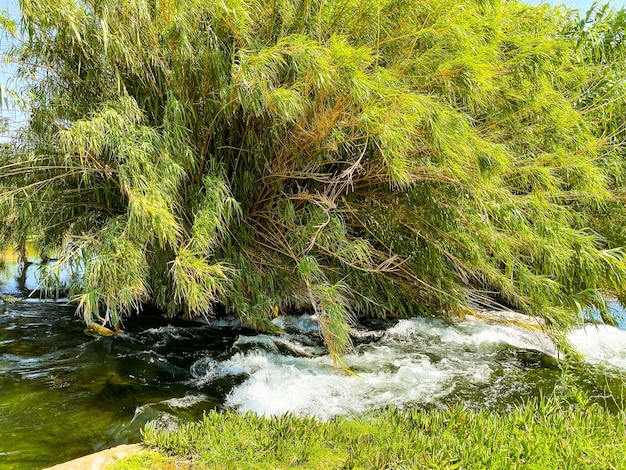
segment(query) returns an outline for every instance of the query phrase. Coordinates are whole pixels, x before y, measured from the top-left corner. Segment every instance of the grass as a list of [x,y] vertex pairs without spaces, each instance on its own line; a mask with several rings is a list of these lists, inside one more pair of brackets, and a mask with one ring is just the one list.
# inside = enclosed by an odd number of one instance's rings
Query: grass
[[153,451],[152,451],[145,451],[122,459],[108,466],[107,469],[124,470],[181,470],[191,468],[179,460]]
[[472,411],[459,404],[443,410],[386,410],[368,416],[353,419],[342,417],[329,422],[289,415],[267,418],[251,414],[209,411],[202,421],[185,425],[174,431],[168,432],[148,425],[144,432],[144,444],[158,451],[139,455],[122,461],[110,469],[179,468],[202,469],[272,469],[285,468],[318,469],[450,468],[493,469],[613,469],[626,468],[626,414],[623,410],[615,413],[583,400],[573,404],[555,397],[542,397],[529,400],[508,412]]

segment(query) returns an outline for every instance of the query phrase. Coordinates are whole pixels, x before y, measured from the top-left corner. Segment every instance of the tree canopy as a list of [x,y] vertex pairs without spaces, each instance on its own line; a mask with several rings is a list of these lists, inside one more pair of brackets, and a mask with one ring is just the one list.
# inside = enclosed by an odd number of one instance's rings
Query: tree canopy
[[28,89],[29,121],[16,144],[3,150],[0,171],[0,241],[6,247],[34,240],[43,252],[61,252],[56,264],[75,271],[70,293],[87,323],[102,322],[117,326],[124,315],[150,303],[171,315],[209,316],[218,305],[259,330],[273,327],[268,320],[279,311],[314,311],[331,354],[337,359],[350,344],[350,321],[355,316],[459,315],[483,305],[504,304],[540,318],[557,331],[580,320],[583,309],[595,306],[610,321],[605,295],[623,296],[626,277],[624,254],[624,109],[623,58],[624,12],[595,7],[586,18],[570,10],[503,0],[82,0],[21,0],[20,42],[10,52]]

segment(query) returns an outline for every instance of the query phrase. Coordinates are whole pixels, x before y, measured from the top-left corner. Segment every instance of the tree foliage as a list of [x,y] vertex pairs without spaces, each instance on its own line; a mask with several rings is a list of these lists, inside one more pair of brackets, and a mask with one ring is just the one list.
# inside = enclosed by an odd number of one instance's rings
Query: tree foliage
[[623,295],[626,266],[609,208],[621,207],[623,188],[623,111],[623,12],[595,8],[596,17],[580,18],[569,10],[502,0],[218,0],[22,0],[22,41],[11,53],[29,87],[30,123],[12,152],[5,153],[0,178],[1,241],[5,246],[35,239],[43,251],[61,250],[58,265],[70,266],[77,274],[71,293],[86,321],[118,324],[122,316],[150,302],[171,315],[208,316],[218,304],[260,330],[272,327],[268,319],[278,311],[316,311],[323,335],[335,359],[350,345],[350,322],[354,314],[404,316],[429,313],[455,315],[495,301],[545,319],[549,327],[565,327],[578,320],[585,306],[604,308],[604,294]]

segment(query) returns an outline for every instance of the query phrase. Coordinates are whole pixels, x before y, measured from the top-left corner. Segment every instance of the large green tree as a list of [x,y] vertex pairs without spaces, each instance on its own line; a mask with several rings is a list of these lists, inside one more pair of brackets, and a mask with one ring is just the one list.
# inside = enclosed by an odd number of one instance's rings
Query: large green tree
[[[591,112],[582,103],[601,99],[588,35],[595,21],[579,22],[566,10],[502,0],[143,0],[22,0],[21,43],[10,53],[28,87],[31,118],[16,147],[5,155],[0,172],[0,242],[7,246],[35,239],[43,251],[60,250],[59,263],[76,271],[71,293],[86,321],[118,324],[122,316],[149,302],[171,315],[208,316],[218,304],[258,329],[271,328],[268,319],[279,311],[314,310],[332,355],[337,359],[350,343],[349,328],[352,315],[462,314],[479,306],[501,303],[546,320],[547,327],[559,330],[579,320],[582,309],[593,305],[605,312],[604,295],[623,293],[626,267],[619,245],[598,234],[610,218],[606,208],[616,203],[621,169],[620,132],[603,133],[612,116]],[[615,53],[603,69],[615,68]]]

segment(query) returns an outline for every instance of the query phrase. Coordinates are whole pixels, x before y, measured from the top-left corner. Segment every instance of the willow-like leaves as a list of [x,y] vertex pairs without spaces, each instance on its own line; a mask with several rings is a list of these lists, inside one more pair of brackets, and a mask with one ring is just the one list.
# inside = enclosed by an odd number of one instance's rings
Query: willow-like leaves
[[611,215],[602,211],[617,198],[613,168],[622,166],[616,148],[623,140],[623,129],[610,129],[612,112],[588,111],[607,98],[604,84],[592,82],[591,62],[614,68],[617,54],[607,53],[591,39],[600,22],[576,26],[569,11],[508,1],[396,0],[226,0],[215,3],[197,0],[22,0],[22,43],[11,53],[29,87],[32,114],[18,146],[2,154],[0,192],[1,240],[6,246],[34,240],[45,250],[61,250],[60,260],[78,272],[72,293],[87,322],[118,324],[122,316],[150,302],[171,315],[210,315],[218,304],[258,329],[272,330],[271,317],[278,311],[314,310],[333,357],[338,361],[349,346],[352,315],[401,316],[421,314],[460,315],[484,305],[502,304],[545,319],[549,327],[564,328],[580,320],[584,307],[604,307],[603,295],[624,293],[626,267],[620,247],[593,230]]

